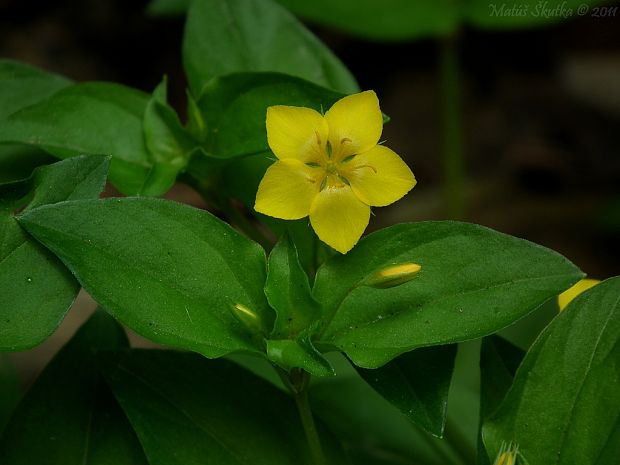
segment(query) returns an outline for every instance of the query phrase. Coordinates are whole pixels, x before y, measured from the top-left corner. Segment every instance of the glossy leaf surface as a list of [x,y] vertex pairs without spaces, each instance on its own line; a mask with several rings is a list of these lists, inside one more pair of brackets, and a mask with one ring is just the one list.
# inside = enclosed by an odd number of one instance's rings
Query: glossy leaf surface
[[196,0],[191,3],[188,13],[183,46],[183,60],[192,92],[196,96],[200,95],[203,85],[212,78],[238,72],[280,72],[300,77],[323,86],[347,93],[358,91],[355,80],[343,64],[288,11],[272,0]]
[[0,101],[2,104],[0,107],[0,119],[3,119],[16,111],[38,102],[50,96],[65,87],[71,85],[71,81],[64,77],[41,70],[24,63],[7,59],[0,59]]
[[503,442],[514,442],[530,465],[590,464],[599,465],[615,463],[620,455],[620,391],[617,386],[620,366],[620,278],[616,277],[605,281],[577,297],[545,330],[530,349],[517,372],[511,388],[497,412],[483,427],[484,442],[491,458],[495,457]]
[[[309,453],[293,401],[275,387],[231,362],[223,360],[209,361],[196,354],[165,351],[136,350],[126,355],[121,353],[107,361],[107,378],[119,402],[127,414],[139,436],[151,465],[197,465],[211,463],[222,465],[310,465]],[[336,454],[328,440],[324,442],[330,456]],[[343,463],[333,458],[329,464]]]
[[265,286],[265,293],[270,304],[276,311],[277,315],[272,335],[273,338],[293,338],[312,324],[320,315],[320,305],[314,300],[307,276],[301,266],[295,245],[286,234],[280,240],[271,252],[269,257],[267,278]]
[[[583,274],[561,255],[539,246],[477,225],[454,222],[423,222],[393,226],[367,236],[347,255],[332,258],[318,271],[313,291],[316,299],[323,304],[326,325],[319,343],[341,349],[359,366],[370,368],[381,366],[399,354],[421,346],[438,345],[471,339],[495,332],[525,315],[578,280]],[[378,289],[361,286],[365,278],[387,266],[410,262],[420,264],[422,268],[413,280],[399,286],[387,289]]]
[[35,464],[58,465],[147,465],[146,459],[136,436],[126,418],[97,370],[95,351],[127,346],[126,336],[123,331],[110,316],[100,311],[91,318],[43,371],[18,406],[0,441],[0,462],[4,465],[30,465]]
[[239,73],[214,79],[207,83],[197,103],[204,115],[209,133],[207,147],[210,154],[218,158],[229,158],[244,155],[249,155],[268,150],[265,123],[267,107],[274,105],[304,106],[320,111],[328,108],[343,95],[299,78],[275,73]]
[[12,114],[0,126],[0,141],[33,145],[44,149],[60,158],[65,158],[84,154],[113,156],[110,168],[110,179],[124,194],[135,194],[140,192],[152,166],[144,140],[142,128],[142,120],[148,100],[148,96],[136,90],[116,84],[92,82],[72,85],[61,90],[45,100]]
[[207,212],[169,201],[141,198],[125,198],[69,203],[34,210],[21,217],[20,221],[36,238],[56,253],[93,297],[118,319],[138,333],[154,341],[199,352],[209,357],[217,357],[236,350],[259,351],[252,329],[243,325],[233,314],[232,307],[239,304],[248,309],[268,328],[272,323],[272,311],[268,307],[263,291],[266,269],[264,250]]
[[[510,388],[516,371],[524,356],[525,352],[498,336],[494,335],[483,339],[480,354],[480,430],[485,420],[491,416],[499,406]],[[477,465],[491,465],[483,445],[481,435],[479,438],[477,461]]]
[[442,437],[447,414],[448,396],[456,352],[456,345],[447,345],[434,347],[420,348],[401,355],[382,367],[372,370],[357,368],[358,373],[380,394],[396,407],[413,422],[422,428],[436,436]]
[[77,199],[96,198],[103,189],[107,174],[108,158],[96,156],[89,157],[81,156],[38,168],[29,179],[0,186],[0,284],[3,290],[0,294],[0,350],[22,350],[35,346],[49,336],[61,322],[79,290],[79,285],[66,268],[53,254],[22,230],[14,215],[21,210],[27,211],[42,205]]

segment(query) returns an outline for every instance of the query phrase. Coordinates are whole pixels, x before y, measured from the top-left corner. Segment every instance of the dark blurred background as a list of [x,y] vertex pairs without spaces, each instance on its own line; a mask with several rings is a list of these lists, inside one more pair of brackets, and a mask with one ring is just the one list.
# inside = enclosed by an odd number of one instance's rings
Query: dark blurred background
[[[465,180],[463,191],[464,219],[536,242],[559,251],[593,277],[603,279],[620,273],[620,11],[610,18],[576,17],[546,27],[500,32],[462,29],[459,39]],[[0,0],[0,56],[20,60],[79,81],[94,80],[116,81],[151,93],[165,73],[169,79],[171,104],[184,116],[186,83],[180,61],[184,18],[180,16],[164,18],[145,14],[148,1],[92,0],[37,1],[33,0]],[[379,95],[383,111],[393,118],[383,132],[389,146],[405,158],[418,178],[418,185],[405,199],[385,209],[379,209],[369,229],[376,229],[395,222],[447,218],[443,202],[441,151],[442,146],[441,93],[439,74],[440,41],[430,39],[405,42],[369,42],[311,23],[309,27],[334,51],[356,76],[362,89],[374,89]],[[200,206],[200,200],[187,186],[175,188],[168,196]],[[93,306],[82,296],[82,305]]]

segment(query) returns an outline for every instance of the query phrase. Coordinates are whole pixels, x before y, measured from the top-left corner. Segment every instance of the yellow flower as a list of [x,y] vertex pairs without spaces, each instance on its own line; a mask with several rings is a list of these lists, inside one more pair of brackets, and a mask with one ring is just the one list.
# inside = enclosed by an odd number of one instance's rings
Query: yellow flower
[[372,90],[341,98],[323,115],[310,108],[287,106],[272,106],[267,109],[266,127],[269,146],[278,159],[266,172],[258,188],[255,205],[255,211],[277,218],[292,220],[309,216],[312,227],[321,240],[343,254],[349,251],[358,241],[368,224],[371,206],[386,206],[398,200],[414,187],[416,181],[411,171],[398,155],[388,148],[378,144],[382,131],[383,120],[376,94]]
[[587,290],[601,282],[599,280],[586,278],[581,280],[574,285],[570,288],[562,293],[558,296],[558,300],[559,310],[563,311],[568,304],[575,298],[582,293]]

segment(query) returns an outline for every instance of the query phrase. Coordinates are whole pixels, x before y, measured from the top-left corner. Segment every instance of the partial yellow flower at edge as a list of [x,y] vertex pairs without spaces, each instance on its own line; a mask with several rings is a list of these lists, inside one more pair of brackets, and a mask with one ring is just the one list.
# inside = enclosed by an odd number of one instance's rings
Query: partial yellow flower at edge
[[378,144],[382,131],[383,120],[376,94],[371,90],[341,98],[323,115],[310,108],[287,106],[273,106],[268,108],[266,122],[268,144],[278,159],[266,172],[258,188],[255,205],[255,211],[274,217],[285,219],[298,219],[309,216],[312,227],[321,240],[343,254],[348,252],[358,241],[368,224],[371,206],[386,206],[400,199],[415,186],[416,180],[410,169],[397,154],[388,148]]
[[581,280],[574,285],[570,288],[562,293],[558,297],[558,303],[560,312],[564,310],[569,303],[579,295],[585,291],[593,287],[601,281],[599,280],[586,278]]

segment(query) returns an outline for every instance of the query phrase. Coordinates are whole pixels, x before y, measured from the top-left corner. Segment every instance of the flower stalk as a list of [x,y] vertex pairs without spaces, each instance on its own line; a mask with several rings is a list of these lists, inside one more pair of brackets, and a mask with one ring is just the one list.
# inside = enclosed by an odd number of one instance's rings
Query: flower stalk
[[450,219],[462,219],[465,213],[464,192],[464,168],[462,144],[460,81],[458,54],[458,36],[449,36],[442,39],[440,43],[441,52],[440,67],[442,99],[443,153],[444,199],[446,205],[447,215]]

